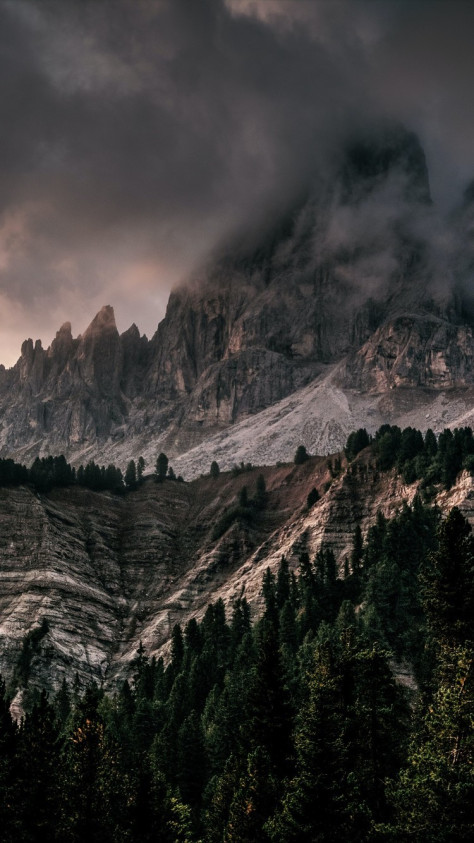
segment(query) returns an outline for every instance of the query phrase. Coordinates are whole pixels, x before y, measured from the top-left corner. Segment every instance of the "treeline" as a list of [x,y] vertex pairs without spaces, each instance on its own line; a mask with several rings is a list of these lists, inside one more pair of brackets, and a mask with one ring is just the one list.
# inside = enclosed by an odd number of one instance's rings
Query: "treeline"
[[30,469],[23,465],[16,463],[11,459],[0,459],[0,486],[15,486],[30,483],[37,491],[42,493],[47,492],[56,487],[65,487],[73,485],[83,486],[96,491],[107,490],[119,493],[125,491],[126,487],[121,470],[113,465],[107,467],[98,465],[92,460],[84,466],[80,466],[77,470],[68,463],[63,455],[55,457],[36,458]]
[[[356,530],[344,577],[340,580],[332,548],[323,548],[313,559],[303,550],[297,575],[291,572],[284,557],[276,576],[268,570],[263,581],[264,616],[252,624],[246,600],[237,600],[228,619],[221,601],[209,606],[202,621],[173,627],[170,664],[148,657],[140,645],[130,678],[112,698],[93,685],[83,695],[64,684],[52,701],[42,694],[19,726],[11,721],[5,687],[0,695],[0,840],[123,841],[248,841],[278,843],[324,841],[458,841],[471,839],[474,816],[473,744],[474,688],[472,665],[474,633],[474,543],[467,523],[456,509],[440,524],[438,513],[417,501],[389,521],[380,516],[365,538]],[[394,680],[392,659],[415,663],[419,692],[408,692]]]
[[403,429],[386,424],[380,427],[372,439],[364,428],[349,435],[344,451],[349,462],[368,445],[372,444],[377,467],[381,472],[396,468],[408,484],[421,479],[423,488],[429,492],[437,484],[448,490],[455,481],[457,474],[463,469],[474,472],[474,437],[471,427],[457,428],[453,430],[445,429],[437,438],[432,430],[428,429],[424,435],[417,429],[410,427]]
[[[92,461],[80,466],[77,470],[68,463],[63,455],[55,457],[50,456],[41,458],[37,457],[30,469],[10,459],[0,459],[0,486],[13,486],[29,483],[39,492],[47,492],[56,487],[79,485],[95,491],[111,491],[119,494],[138,488],[144,481],[145,460],[141,455],[136,462],[132,459],[128,462],[124,477],[121,470],[112,464],[101,466]],[[168,457],[162,453],[158,456],[154,474],[155,480],[161,482],[166,479],[184,482],[181,476],[176,478],[172,468],[168,466]]]

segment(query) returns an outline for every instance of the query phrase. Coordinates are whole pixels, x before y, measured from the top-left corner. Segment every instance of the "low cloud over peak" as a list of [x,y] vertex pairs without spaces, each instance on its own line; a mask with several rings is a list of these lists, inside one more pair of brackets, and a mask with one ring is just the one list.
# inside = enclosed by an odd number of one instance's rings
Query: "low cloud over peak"
[[301,192],[348,132],[387,116],[414,126],[427,152],[434,199],[448,207],[474,172],[474,145],[470,142],[474,113],[469,87],[471,12],[466,3],[371,2],[240,0],[162,0],[158,3],[124,0],[98,3],[81,0],[0,1],[0,118],[3,128],[0,149],[0,360],[13,363],[23,337],[36,333],[48,341],[62,322],[72,318],[80,331],[106,299],[114,305],[120,331],[134,321],[150,335],[163,314],[169,290],[192,270],[215,244],[237,228],[263,218]]

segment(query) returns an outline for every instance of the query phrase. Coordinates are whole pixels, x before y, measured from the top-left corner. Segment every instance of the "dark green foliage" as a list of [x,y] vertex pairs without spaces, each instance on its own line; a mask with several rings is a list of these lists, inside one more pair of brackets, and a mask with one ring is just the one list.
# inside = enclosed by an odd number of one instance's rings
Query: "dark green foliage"
[[381,426],[375,435],[375,452],[377,459],[377,467],[382,471],[390,470],[394,465],[397,459],[401,441],[401,431],[399,427],[386,424]]
[[291,587],[289,567],[286,558],[283,556],[281,560],[277,575],[275,597],[278,609],[281,610],[290,599]]
[[[183,629],[173,626],[169,664],[149,656],[140,642],[126,682],[109,698],[93,684],[80,694],[77,681],[70,694],[65,681],[51,702],[42,694],[24,696],[29,706],[24,722],[17,727],[12,721],[4,684],[0,682],[0,841],[58,840],[145,843],[268,841],[304,843],[417,840],[443,842],[470,840],[474,821],[474,740],[472,730],[474,715],[474,551],[469,526],[456,509],[440,525],[439,514],[416,499],[390,520],[379,515],[363,540],[361,528],[356,528],[343,580],[332,546],[323,546],[313,558],[303,549],[297,576],[283,556],[276,574],[267,568],[262,585],[262,613],[253,625],[245,598],[236,599],[228,620],[222,600],[208,606],[202,620],[191,619]],[[28,689],[29,667],[48,629],[39,625],[25,640],[17,673]],[[408,695],[392,674],[402,664],[420,683],[420,693]],[[404,441],[407,454],[419,447],[419,437],[409,434]],[[249,497],[243,508],[261,517]]]
[[21,724],[18,744],[19,778],[16,799],[16,809],[20,816],[24,817],[24,840],[54,840],[59,838],[58,832],[62,822],[61,789],[61,743],[59,729],[53,708],[48,702],[46,694],[42,692],[39,701]]
[[142,455],[138,458],[136,470],[137,470],[137,481],[140,485],[143,481],[143,478],[145,466],[146,464],[144,459]]
[[444,644],[464,646],[469,641],[474,647],[474,538],[469,524],[463,516],[459,509],[455,506],[438,530],[438,549],[428,557],[422,571],[423,599],[430,629],[437,640]]
[[246,487],[245,484],[241,489],[239,493],[239,500],[238,498],[239,506],[243,509],[247,507],[248,507],[249,502],[247,485]]
[[14,795],[16,791],[17,760],[18,746],[18,734],[16,725],[13,721],[10,712],[10,699],[7,694],[5,683],[0,676],[0,841],[14,841],[14,829],[17,822],[16,807],[14,803]]
[[386,471],[395,467],[408,484],[420,479],[422,487],[427,490],[438,484],[447,489],[452,486],[459,472],[463,469],[472,471],[474,464],[474,439],[471,428],[467,427],[453,430],[445,429],[437,440],[432,430],[428,430],[424,438],[420,431],[410,428],[402,430],[396,426],[384,425],[375,434],[375,451],[378,470]]
[[155,471],[155,477],[157,481],[162,482],[166,477],[168,469],[168,458],[162,451],[157,458],[156,462]]
[[363,540],[360,525],[357,525],[355,529],[353,541],[353,545],[350,559],[351,573],[355,575],[359,575],[361,570],[361,565],[363,557]]
[[[9,459],[0,459],[0,486],[6,486],[30,483],[38,493],[46,493],[55,488],[75,485],[84,486],[95,491],[110,491],[121,494],[124,490],[124,482],[121,470],[113,465],[106,467],[97,465],[93,460],[85,466],[81,465],[77,471],[67,463],[64,455],[53,457],[36,458],[30,469]],[[128,466],[126,483],[128,488],[134,488],[137,480],[135,464],[132,459]],[[139,458],[143,461],[139,466],[139,478],[141,481],[144,465],[143,458]]]
[[316,488],[313,487],[309,493],[307,497],[307,509],[311,509],[314,505],[320,498],[319,492],[318,492]]
[[11,459],[0,459],[0,486],[20,485],[29,481],[29,474],[28,470],[25,466],[16,463]]
[[97,465],[93,460],[84,467],[81,465],[78,470],[76,478],[78,485],[84,486],[94,491],[103,491],[107,490],[117,493],[123,492],[124,488],[123,476],[121,470],[112,465],[106,467]]
[[437,659],[433,693],[428,695],[417,729],[413,733],[407,759],[399,777],[391,785],[393,820],[385,831],[389,839],[415,839],[445,843],[471,839],[474,822],[474,783],[472,772],[474,757],[474,736],[472,728],[474,713],[474,614],[474,543],[470,527],[458,509],[454,508],[438,529],[438,547],[424,562],[421,575],[423,599],[428,629],[433,636]]
[[374,638],[390,648],[400,658],[408,658],[417,666],[422,658],[425,638],[425,620],[420,598],[419,575],[420,568],[436,544],[437,512],[422,505],[419,499],[415,498],[413,507],[404,506],[399,514],[391,522],[379,516],[376,524],[369,529],[362,559],[363,571],[363,600],[366,607],[362,615],[369,638]]
[[331,476],[331,478],[335,478],[341,473],[342,467],[341,459],[339,456],[335,456],[334,463],[331,459],[327,461],[327,466]]
[[430,427],[426,432],[424,442],[424,450],[426,455],[430,460],[435,457],[437,452],[438,446],[437,440],[435,434]]
[[370,444],[370,438],[365,428],[361,428],[356,431],[351,433],[348,438],[344,448],[344,452],[348,461],[352,461],[356,455]]
[[185,802],[195,809],[198,805],[207,776],[207,763],[204,734],[201,723],[201,719],[196,711],[192,710],[182,723],[178,733],[178,771],[177,780],[180,792]]
[[265,823],[273,807],[275,801],[276,785],[270,758],[263,747],[257,746],[247,757],[242,767],[240,776],[233,789],[228,818],[225,830],[225,840],[234,843],[251,843],[258,840],[263,843],[269,839],[265,829]]
[[66,486],[71,485],[74,481],[74,475],[73,470],[62,455],[58,457],[36,458],[29,472],[29,479],[37,491],[42,492],[46,492],[57,486]]
[[137,482],[137,475],[136,466],[134,460],[131,460],[128,464],[125,475],[124,482],[128,489],[135,489]]
[[171,667],[176,676],[181,668],[184,656],[184,643],[181,628],[179,624],[176,624],[173,628],[171,643]]
[[299,445],[295,453],[294,460],[294,465],[301,465],[309,459],[309,456],[304,445]]
[[219,476],[220,472],[219,466],[217,462],[216,461],[212,461],[210,468],[210,476],[214,479],[215,479]]
[[409,839],[439,843],[447,843],[471,840],[474,823],[474,784],[472,770],[474,755],[474,734],[472,728],[474,709],[473,648],[454,647],[443,650],[440,660],[440,680],[438,686],[422,712],[418,729],[414,731],[406,762],[400,774],[389,786],[393,820],[384,831],[389,840]]

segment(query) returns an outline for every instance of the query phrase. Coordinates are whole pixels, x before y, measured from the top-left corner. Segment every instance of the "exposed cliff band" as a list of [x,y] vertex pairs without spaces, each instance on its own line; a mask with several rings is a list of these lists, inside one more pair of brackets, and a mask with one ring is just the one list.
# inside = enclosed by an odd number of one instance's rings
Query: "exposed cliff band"
[[[49,349],[43,349],[40,341],[25,340],[18,363],[10,370],[0,369],[0,453],[30,461],[37,455],[65,453],[73,462],[102,455],[105,445],[109,459],[124,440],[130,442],[129,456],[137,457],[153,440],[173,456],[188,450],[203,439],[269,407],[338,365],[335,381],[339,388],[377,394],[401,387],[439,389],[473,386],[473,324],[468,294],[460,294],[434,257],[426,233],[434,221],[425,156],[415,135],[392,126],[370,137],[350,142],[334,166],[333,172],[313,185],[306,196],[265,231],[243,237],[210,262],[194,279],[171,294],[166,314],[151,341],[140,335],[135,325],[119,336],[111,306],[102,308],[83,335],[73,339],[69,322],[62,325]],[[468,191],[452,224],[468,232],[473,204]],[[458,262],[466,276],[472,263],[466,234],[463,255]]]

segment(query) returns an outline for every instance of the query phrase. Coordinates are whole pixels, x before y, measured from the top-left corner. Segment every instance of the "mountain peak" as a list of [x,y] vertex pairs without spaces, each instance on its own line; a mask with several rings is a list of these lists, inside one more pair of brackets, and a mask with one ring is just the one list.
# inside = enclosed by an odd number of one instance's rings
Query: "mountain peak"
[[68,336],[72,334],[72,329],[71,322],[69,321],[65,321],[61,326],[57,332],[56,335],[57,339],[61,336]]
[[140,338],[140,333],[138,328],[136,324],[132,322],[132,324],[127,330],[122,333],[121,337],[124,338]]
[[117,332],[114,310],[112,306],[108,305],[104,305],[96,315],[84,333],[84,337],[111,331]]

